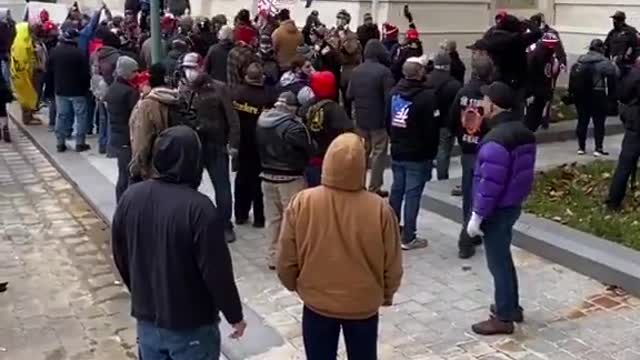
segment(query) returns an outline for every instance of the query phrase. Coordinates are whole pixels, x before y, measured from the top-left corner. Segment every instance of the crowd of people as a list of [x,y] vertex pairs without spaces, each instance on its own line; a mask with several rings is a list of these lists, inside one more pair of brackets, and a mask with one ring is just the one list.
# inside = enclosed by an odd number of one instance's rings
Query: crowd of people
[[[318,11],[312,11],[301,30],[285,8],[274,15],[262,11],[253,18],[248,10],[240,10],[230,24],[224,15],[189,17],[189,1],[171,1],[161,20],[162,43],[166,56],[156,63],[151,55],[148,2],[127,1],[125,16],[112,16],[106,5],[89,16],[73,6],[65,23],[53,24],[44,11],[38,23],[16,23],[0,12],[0,51],[3,79],[0,85],[0,103],[18,99],[26,125],[40,121],[33,115],[42,104],[48,105],[50,130],[55,132],[58,152],[67,152],[67,139],[75,135],[75,151],[87,151],[86,134],[98,132],[99,153],[118,159],[117,208],[113,221],[113,255],[119,272],[132,295],[132,315],[137,319],[141,358],[217,359],[220,351],[219,311],[234,328],[233,338],[242,337],[246,327],[227,244],[236,241],[234,227],[251,222],[256,229],[266,227],[268,268],[275,271],[286,289],[297,292],[304,303],[303,336],[308,359],[336,359],[338,333],[343,329],[349,359],[376,359],[379,306],[391,306],[403,274],[401,251],[427,247],[429,242],[416,234],[422,193],[435,168],[438,181],[448,179],[453,143],[461,146],[462,183],[454,192],[462,196],[464,222],[459,237],[459,258],[469,259],[483,243],[496,294],[488,320],[472,325],[473,331],[481,335],[510,334],[524,315],[519,303],[517,276],[510,249],[513,226],[533,185],[536,148],[534,132],[549,125],[550,105],[558,75],[568,64],[558,33],[546,23],[542,13],[524,20],[500,11],[493,27],[467,48],[472,51],[470,77],[453,41],[445,41],[432,56],[426,54],[408,6],[403,9],[408,25],[402,40],[399,27],[388,22],[379,27],[368,13],[354,32],[350,13],[340,9],[333,27],[321,23]],[[640,49],[637,31],[626,24],[624,12],[613,14],[614,28],[605,41],[595,39],[571,69],[568,101],[577,104],[579,154],[585,154],[587,125],[594,120],[595,156],[604,156],[604,121],[613,104],[622,103],[621,114],[627,130],[608,205],[618,209],[640,153]],[[215,204],[198,190],[206,169],[215,190]],[[2,138],[10,142],[5,106],[0,107]],[[390,154],[393,181],[386,192],[383,174]],[[232,194],[230,171],[237,172]]]

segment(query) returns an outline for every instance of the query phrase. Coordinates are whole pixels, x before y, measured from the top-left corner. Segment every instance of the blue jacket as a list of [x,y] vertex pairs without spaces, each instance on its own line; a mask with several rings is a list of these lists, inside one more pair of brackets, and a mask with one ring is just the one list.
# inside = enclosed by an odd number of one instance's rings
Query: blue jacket
[[77,42],[78,44],[78,48],[81,49],[88,57],[88,46],[90,41],[93,37],[101,16],[101,11],[99,10],[93,13],[93,15],[90,20],[88,24],[80,30]]

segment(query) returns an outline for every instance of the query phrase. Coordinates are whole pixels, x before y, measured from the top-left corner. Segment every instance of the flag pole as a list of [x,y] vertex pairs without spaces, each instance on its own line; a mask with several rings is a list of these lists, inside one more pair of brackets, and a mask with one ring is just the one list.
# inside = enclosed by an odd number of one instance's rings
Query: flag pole
[[154,64],[160,62],[162,58],[161,38],[160,27],[160,0],[150,0],[151,33],[152,45],[152,61]]

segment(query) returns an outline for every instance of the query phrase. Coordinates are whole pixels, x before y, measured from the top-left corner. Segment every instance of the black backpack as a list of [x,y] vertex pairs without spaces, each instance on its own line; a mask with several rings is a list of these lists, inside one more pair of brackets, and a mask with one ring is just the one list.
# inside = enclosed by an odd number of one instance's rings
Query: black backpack
[[191,93],[190,99],[185,100],[181,98],[178,103],[169,105],[168,110],[168,126],[171,127],[179,125],[185,125],[190,127],[197,131],[198,131],[199,125],[198,127],[197,115],[195,111],[192,106],[193,98],[195,93]]
[[585,97],[590,95],[593,93],[595,72],[595,63],[587,62],[576,62],[571,68],[569,76],[569,93],[575,98]]

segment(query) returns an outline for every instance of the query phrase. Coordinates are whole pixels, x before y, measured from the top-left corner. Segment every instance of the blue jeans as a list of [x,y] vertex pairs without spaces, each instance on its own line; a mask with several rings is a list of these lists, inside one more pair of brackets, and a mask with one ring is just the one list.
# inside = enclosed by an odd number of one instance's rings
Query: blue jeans
[[308,360],[335,360],[337,357],[338,343],[341,329],[344,335],[345,345],[347,353],[349,359],[368,360],[377,360],[377,345],[379,316],[377,314],[367,319],[350,320],[346,319],[330,318],[317,313],[305,306],[303,310],[302,326],[303,330],[303,339],[306,355]]
[[433,165],[431,160],[419,162],[399,161],[394,160],[391,165],[393,174],[393,182],[391,188],[389,200],[390,204],[398,218],[401,218],[402,203],[404,199],[404,215],[402,239],[403,243],[408,243],[414,240],[416,235],[417,221],[422,193],[426,184],[431,178],[431,173]]
[[109,134],[108,117],[108,113],[106,107],[106,103],[102,102],[96,102],[95,112],[94,113],[95,121],[98,125],[99,131],[98,143],[100,148],[106,148],[108,142]]
[[71,135],[73,128],[75,117],[76,129],[76,144],[85,144],[87,129],[87,115],[86,96],[73,96],[75,97],[60,96],[56,95],[55,99],[56,103],[57,116],[56,123],[56,134],[58,146],[59,145],[65,144],[65,140]]
[[56,102],[55,98],[51,99],[48,99],[49,107],[48,112],[49,110],[49,123],[48,125],[50,129],[55,130],[56,120],[57,115],[56,106]]
[[86,116],[87,129],[87,133],[93,133],[94,127],[96,125],[95,121],[97,120],[94,115],[95,115],[96,101],[95,97],[91,93],[87,95],[86,96],[86,104],[87,109]]
[[222,217],[225,229],[232,229],[231,217],[232,213],[232,197],[229,172],[229,157],[226,147],[205,142],[203,145],[203,155],[204,165],[211,179],[215,193],[215,200],[216,206]]
[[322,166],[310,165],[309,165],[305,168],[305,172],[304,175],[308,185],[308,187],[313,187],[321,185]]
[[447,180],[449,177],[449,171],[451,155],[452,150],[454,142],[454,137],[447,127],[440,129],[439,134],[439,145],[436,160],[436,164],[437,176],[438,180]]
[[220,356],[221,341],[219,328],[217,324],[205,326],[196,329],[176,331],[157,327],[150,322],[142,321],[137,321],[137,332],[141,359],[148,360],[218,360]]
[[520,216],[521,212],[521,207],[516,207],[496,208],[493,214],[484,220],[482,226],[484,233],[484,242],[487,264],[494,281],[494,293],[497,318],[503,321],[513,321],[514,317],[519,311],[519,304],[518,281],[516,272],[511,253],[511,245],[514,225]]

